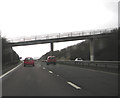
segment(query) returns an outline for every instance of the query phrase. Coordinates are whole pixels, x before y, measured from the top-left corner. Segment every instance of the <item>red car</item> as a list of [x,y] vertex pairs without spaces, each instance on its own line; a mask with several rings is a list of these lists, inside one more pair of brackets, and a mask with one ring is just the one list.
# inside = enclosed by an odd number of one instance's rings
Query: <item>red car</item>
[[27,57],[26,59],[25,57],[24,64],[24,68],[26,65],[30,65],[34,66],[34,61],[32,57]]
[[51,64],[51,63],[55,65],[56,64],[56,60],[55,56],[48,56],[47,59],[46,64],[47,62],[47,65]]

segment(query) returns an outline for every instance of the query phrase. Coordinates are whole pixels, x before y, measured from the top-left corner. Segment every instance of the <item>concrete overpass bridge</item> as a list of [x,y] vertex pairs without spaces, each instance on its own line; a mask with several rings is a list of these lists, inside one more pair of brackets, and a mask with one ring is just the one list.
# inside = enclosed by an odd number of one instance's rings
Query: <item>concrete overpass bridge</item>
[[31,45],[40,44],[50,43],[51,49],[51,54],[52,56],[52,52],[54,51],[54,43],[57,42],[73,41],[78,40],[86,40],[86,39],[90,41],[90,61],[94,61],[94,43],[95,39],[101,38],[105,37],[106,38],[112,35],[111,30],[114,30],[112,29],[102,29],[104,30],[89,31],[77,32],[73,32],[61,33],[49,34],[37,36],[25,37],[21,37],[13,39],[8,39],[9,43],[8,42],[8,46],[12,47],[19,46]]

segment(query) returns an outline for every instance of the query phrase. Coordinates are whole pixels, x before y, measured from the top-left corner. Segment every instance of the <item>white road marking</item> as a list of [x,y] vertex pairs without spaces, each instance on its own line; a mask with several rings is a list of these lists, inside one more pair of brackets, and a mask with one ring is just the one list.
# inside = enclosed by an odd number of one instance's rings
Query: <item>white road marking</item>
[[115,75],[119,75],[117,73],[107,72],[99,70],[90,69],[86,68],[79,68],[82,69],[92,71],[104,73]]
[[82,89],[80,87],[70,82],[66,82],[75,88],[78,89]]
[[59,76],[58,74],[57,76]]
[[42,68],[45,69],[45,67]]
[[49,71],[49,73],[54,73],[51,71]]
[[99,72],[110,74],[114,75],[118,75],[120,74],[110,72],[100,71]]
[[0,76],[0,80],[2,78],[14,70],[19,67],[22,63],[20,64],[14,68],[4,74]]

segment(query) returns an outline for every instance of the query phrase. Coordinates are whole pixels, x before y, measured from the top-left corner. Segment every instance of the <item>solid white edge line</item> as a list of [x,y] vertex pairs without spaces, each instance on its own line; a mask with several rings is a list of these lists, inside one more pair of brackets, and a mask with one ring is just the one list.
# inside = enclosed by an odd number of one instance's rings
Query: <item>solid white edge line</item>
[[49,71],[49,73],[54,73],[51,71]]
[[94,71],[104,73],[115,75],[120,75],[115,73],[110,72],[106,72],[101,70],[97,70],[84,68],[79,68],[82,69],[92,71]]
[[19,64],[19,65],[9,71],[4,74],[0,76],[0,80],[2,78],[14,70],[19,67],[22,63]]
[[70,82],[66,82],[75,88],[78,89],[82,89],[80,87]]

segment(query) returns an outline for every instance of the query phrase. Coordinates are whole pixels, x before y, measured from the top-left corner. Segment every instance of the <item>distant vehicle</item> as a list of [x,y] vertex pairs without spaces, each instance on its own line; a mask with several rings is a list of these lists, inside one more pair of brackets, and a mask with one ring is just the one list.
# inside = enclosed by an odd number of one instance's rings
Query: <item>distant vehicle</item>
[[25,57],[24,64],[24,68],[26,65],[30,65],[34,66],[34,61],[32,57],[27,57],[26,59]]
[[75,61],[84,61],[80,58],[76,58]]
[[19,57],[19,59],[22,59],[22,57]]
[[56,60],[55,56],[48,56],[46,61],[47,65],[52,64],[56,65],[54,64],[56,64]]

